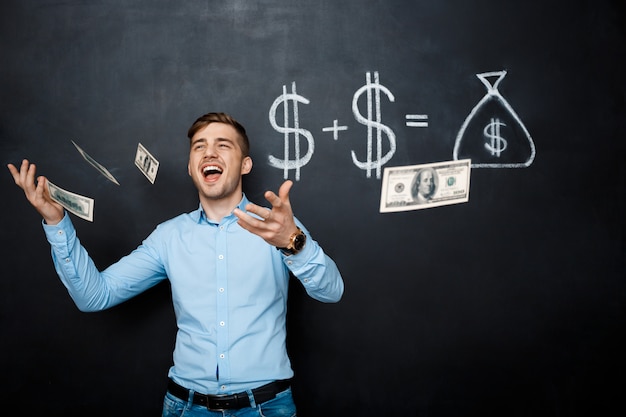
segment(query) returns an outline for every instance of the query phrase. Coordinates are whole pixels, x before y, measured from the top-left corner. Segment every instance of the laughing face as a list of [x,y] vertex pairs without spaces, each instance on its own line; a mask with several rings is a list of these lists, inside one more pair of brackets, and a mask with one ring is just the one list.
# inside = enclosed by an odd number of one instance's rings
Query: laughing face
[[188,168],[189,174],[199,192],[200,200],[203,205],[218,202],[234,206],[238,204],[242,197],[242,187],[241,176],[249,173],[252,167],[251,157],[243,155],[239,135],[233,127],[225,123],[213,122],[196,132],[191,139],[191,144]]

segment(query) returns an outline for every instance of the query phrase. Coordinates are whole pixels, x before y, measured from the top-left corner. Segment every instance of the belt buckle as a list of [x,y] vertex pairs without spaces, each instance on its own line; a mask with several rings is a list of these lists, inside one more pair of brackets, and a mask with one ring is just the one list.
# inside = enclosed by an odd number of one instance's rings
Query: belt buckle
[[236,400],[236,398],[232,398],[230,401],[225,398],[230,397],[234,397],[231,395],[212,395],[207,398],[207,409],[210,411],[224,411],[232,409],[232,400]]

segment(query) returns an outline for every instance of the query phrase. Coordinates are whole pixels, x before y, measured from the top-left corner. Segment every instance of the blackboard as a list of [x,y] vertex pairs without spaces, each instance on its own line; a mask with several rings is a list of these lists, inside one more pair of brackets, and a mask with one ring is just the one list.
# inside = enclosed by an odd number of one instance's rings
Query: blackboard
[[[347,286],[342,302],[330,306],[308,299],[296,282],[290,288],[288,344],[295,371],[294,394],[301,415],[540,416],[615,415],[624,410],[626,295],[625,233],[626,41],[624,4],[620,1],[329,1],[78,1],[9,0],[0,5],[0,155],[5,165],[29,157],[53,183],[95,200],[94,222],[72,217],[79,236],[99,267],[105,267],[136,247],[159,222],[197,208],[197,194],[187,174],[188,141],[185,132],[196,117],[211,110],[231,113],[246,126],[252,143],[253,171],[244,181],[248,197],[260,203],[265,189],[276,189],[286,176],[296,182],[291,197],[296,214],[338,264]],[[159,415],[174,341],[175,323],[166,283],[118,307],[99,313],[79,313],[56,277],[38,215],[28,205],[7,171],[1,176],[3,277],[0,281],[1,385],[4,412],[55,415]],[[365,116],[368,92],[380,94],[378,104],[382,155],[391,152],[390,130],[396,141],[385,168],[453,160],[455,145],[464,122],[488,91],[479,74],[506,73],[496,89],[525,127],[515,134],[525,142],[515,155],[523,167],[473,167],[468,203],[396,213],[379,213],[382,181],[376,172],[378,129],[359,122],[352,102]],[[285,139],[293,144],[297,135],[273,127],[287,127],[282,108],[289,104],[289,126],[295,129],[293,109],[297,101],[301,157],[313,149],[307,164],[287,171],[270,165],[271,157],[282,159]],[[161,162],[155,184],[151,184],[133,164],[138,142]],[[72,140],[113,173],[120,185],[108,181],[81,158]],[[374,169],[367,171],[354,162],[366,161],[368,129],[372,132]],[[476,159],[482,144],[467,151]],[[483,138],[476,128],[467,137]]]

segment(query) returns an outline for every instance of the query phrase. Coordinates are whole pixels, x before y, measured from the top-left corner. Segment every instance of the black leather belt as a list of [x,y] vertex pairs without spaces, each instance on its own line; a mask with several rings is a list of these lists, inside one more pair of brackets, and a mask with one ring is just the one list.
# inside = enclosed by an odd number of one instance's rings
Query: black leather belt
[[[221,410],[229,410],[245,408],[251,406],[248,394],[246,391],[229,395],[212,395],[202,394],[195,392],[193,396],[193,404],[205,406],[210,410],[220,411]],[[291,380],[279,380],[262,386],[252,390],[255,402],[260,404],[275,398],[277,394],[285,390],[290,387]],[[184,401],[189,400],[189,390],[179,385],[170,379],[168,385],[168,391],[173,395]]]

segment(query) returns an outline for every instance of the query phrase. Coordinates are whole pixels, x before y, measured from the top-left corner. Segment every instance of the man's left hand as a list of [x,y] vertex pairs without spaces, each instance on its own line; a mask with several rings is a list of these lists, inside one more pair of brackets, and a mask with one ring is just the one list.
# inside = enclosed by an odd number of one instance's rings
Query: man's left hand
[[289,192],[293,185],[293,181],[287,180],[280,186],[278,195],[271,191],[266,191],[264,195],[266,199],[273,207],[270,209],[251,203],[245,207],[246,211],[255,214],[259,219],[237,208],[233,212],[238,219],[238,224],[247,230],[259,236],[271,245],[281,248],[289,245],[291,235],[297,230],[289,198]]

